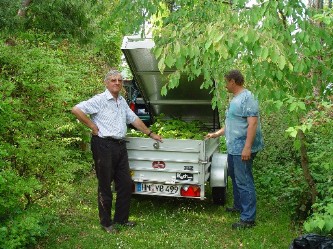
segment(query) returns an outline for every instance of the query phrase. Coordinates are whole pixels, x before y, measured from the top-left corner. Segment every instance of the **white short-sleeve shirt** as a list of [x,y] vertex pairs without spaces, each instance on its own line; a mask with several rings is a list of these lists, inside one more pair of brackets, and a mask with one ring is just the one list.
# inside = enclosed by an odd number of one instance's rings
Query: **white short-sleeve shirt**
[[91,98],[76,105],[79,109],[83,111],[85,114],[90,115],[91,120],[96,124],[99,129],[98,136],[103,137],[112,137],[117,139],[121,139],[125,137],[127,132],[127,124],[133,123],[137,117],[137,116],[129,107],[125,99],[121,95],[116,99],[112,96],[110,92],[106,89],[102,94],[98,94]]

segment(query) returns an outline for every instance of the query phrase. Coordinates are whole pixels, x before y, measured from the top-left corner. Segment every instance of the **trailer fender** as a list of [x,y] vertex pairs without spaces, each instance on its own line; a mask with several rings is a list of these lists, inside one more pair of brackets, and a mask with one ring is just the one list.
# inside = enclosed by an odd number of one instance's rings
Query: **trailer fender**
[[211,165],[210,180],[210,186],[213,187],[226,187],[227,185],[227,170],[228,166],[227,159],[227,154],[223,154],[216,152],[215,152],[212,157]]

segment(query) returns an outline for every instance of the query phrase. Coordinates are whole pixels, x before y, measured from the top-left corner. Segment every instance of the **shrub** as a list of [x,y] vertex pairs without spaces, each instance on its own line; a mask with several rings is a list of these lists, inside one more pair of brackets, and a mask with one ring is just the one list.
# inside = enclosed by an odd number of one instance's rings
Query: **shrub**
[[333,145],[332,137],[333,135],[332,125],[333,123],[331,119],[329,122],[315,126],[308,137],[309,151],[309,159],[311,167],[316,184],[318,195],[316,202],[312,207],[313,213],[307,220],[304,225],[305,230],[308,232],[313,232],[325,235],[329,234],[333,236],[333,189],[332,185],[333,179],[333,152],[331,149]]
[[254,163],[254,176],[258,194],[260,197],[278,208],[282,208],[291,216],[293,220],[305,219],[307,215],[302,212],[306,210],[304,206],[307,202],[302,201],[307,198],[308,192],[307,188],[300,165],[300,160],[296,150],[291,139],[287,137],[285,131],[288,127],[288,119],[292,118],[289,113],[283,111],[269,114],[266,113],[262,115],[262,126],[265,146],[263,151],[259,152]]
[[49,223],[56,218],[50,215],[44,210],[39,208],[34,210],[30,209],[24,211],[16,214],[13,218],[1,224],[0,229],[0,248],[7,249],[24,248],[30,245],[36,244],[37,240],[42,237],[46,235]]
[[16,0],[1,0],[0,3],[0,30],[3,28],[13,29],[17,27],[17,26],[20,22],[19,18],[17,18],[17,13],[19,9],[21,2],[22,1]]
[[311,202],[308,187],[304,179],[297,150],[294,147],[293,140],[285,136],[285,131],[288,127],[288,120],[294,118],[291,113],[281,112],[264,116],[262,121],[265,144],[265,149],[259,153],[254,165],[256,184],[259,196],[279,207],[283,207],[288,212],[294,221],[302,222],[307,219],[304,225],[305,231],[326,234],[332,234],[333,226],[332,212],[333,194],[332,182],[333,168],[333,153],[331,149],[333,145],[332,137],[333,135],[332,124],[332,120],[328,119],[328,122],[317,123],[307,135],[306,140],[310,172],[314,179],[318,193],[316,202],[311,208]]
[[94,59],[89,50],[73,45],[67,40],[59,41],[54,40],[48,41],[50,34],[28,33],[17,34],[14,47],[5,45],[4,38],[0,37],[0,92],[1,98],[0,105],[0,131],[2,135],[0,139],[0,193],[3,198],[0,199],[0,244],[8,248],[21,248],[28,244],[33,243],[37,237],[44,235],[48,225],[42,214],[42,209],[53,205],[55,201],[66,201],[67,196],[66,192],[71,190],[73,181],[80,178],[91,170],[90,153],[81,149],[82,137],[87,137],[86,130],[80,125],[76,125],[74,116],[70,112],[71,107],[85,95],[90,95],[100,90],[103,86],[100,78],[101,63]]

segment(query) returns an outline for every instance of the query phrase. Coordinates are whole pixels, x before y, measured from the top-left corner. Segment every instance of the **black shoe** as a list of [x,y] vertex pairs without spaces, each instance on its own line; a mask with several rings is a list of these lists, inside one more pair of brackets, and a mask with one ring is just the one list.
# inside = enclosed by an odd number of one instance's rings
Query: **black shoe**
[[241,211],[238,209],[234,207],[227,207],[226,210],[226,212],[236,213],[240,213]]
[[108,226],[102,226],[103,229],[108,233],[115,234],[119,232],[118,229],[117,229],[112,225]]
[[239,220],[241,221],[233,224],[232,225],[232,229],[243,229],[250,228],[254,226],[255,226],[255,222],[253,221],[245,221]]

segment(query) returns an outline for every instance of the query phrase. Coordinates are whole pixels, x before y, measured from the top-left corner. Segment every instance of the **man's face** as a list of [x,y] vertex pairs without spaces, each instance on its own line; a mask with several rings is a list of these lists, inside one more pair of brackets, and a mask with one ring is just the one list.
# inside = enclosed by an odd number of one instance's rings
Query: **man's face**
[[122,82],[123,84],[122,76],[119,74],[115,74],[110,76],[105,83],[106,84],[106,88],[109,90],[112,95],[116,95],[117,96],[121,90],[123,85]]
[[231,80],[225,79],[226,84],[225,86],[228,92],[231,93],[233,92],[234,84],[235,86],[235,82],[232,78]]

